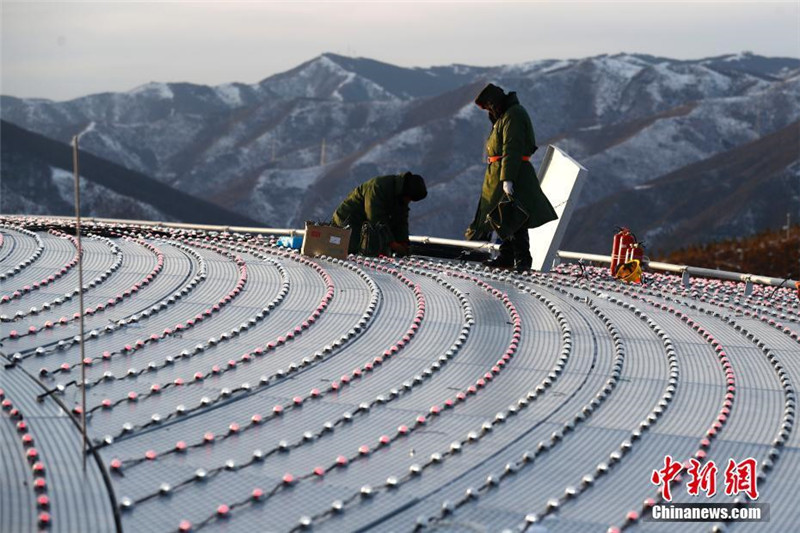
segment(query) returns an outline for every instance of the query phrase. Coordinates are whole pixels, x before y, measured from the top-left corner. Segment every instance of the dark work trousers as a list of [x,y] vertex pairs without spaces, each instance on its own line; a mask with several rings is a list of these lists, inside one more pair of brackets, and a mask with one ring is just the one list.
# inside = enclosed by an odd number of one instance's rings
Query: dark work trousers
[[531,259],[530,251],[528,228],[522,228],[514,233],[513,239],[509,239],[503,240],[500,246],[500,256],[511,258],[518,261]]

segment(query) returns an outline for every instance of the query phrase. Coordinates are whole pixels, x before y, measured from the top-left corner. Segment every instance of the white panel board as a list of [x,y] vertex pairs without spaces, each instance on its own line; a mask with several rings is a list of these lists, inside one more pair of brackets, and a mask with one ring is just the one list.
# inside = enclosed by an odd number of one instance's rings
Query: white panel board
[[560,149],[549,144],[538,174],[542,190],[550,201],[558,215],[558,219],[533,229],[529,229],[530,245],[530,250],[533,261],[532,268],[539,271],[546,272],[550,270],[580,193],[587,172],[585,168]]

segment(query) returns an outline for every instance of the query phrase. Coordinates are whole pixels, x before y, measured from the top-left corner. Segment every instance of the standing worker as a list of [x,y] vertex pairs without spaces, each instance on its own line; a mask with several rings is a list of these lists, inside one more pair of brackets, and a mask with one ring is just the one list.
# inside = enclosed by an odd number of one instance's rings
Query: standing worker
[[355,188],[337,208],[332,219],[334,225],[340,227],[350,227],[352,231],[349,246],[349,252],[375,256],[381,254],[388,255],[392,252],[403,256],[409,254],[409,230],[408,225],[409,203],[423,200],[427,195],[426,185],[422,176],[406,172],[399,175],[380,176],[372,179]]
[[488,266],[500,268],[513,268],[520,273],[530,270],[532,262],[529,247],[528,229],[537,227],[558,218],[555,210],[542,191],[535,171],[529,158],[537,149],[534,132],[529,115],[520,104],[515,92],[506,93],[499,87],[489,83],[474,100],[477,106],[487,111],[493,126],[487,142],[487,165],[480,199],[475,218],[465,234],[468,240],[487,240],[492,230],[486,218],[505,197],[510,197],[522,207],[529,215],[528,221],[509,238],[502,241],[499,256],[484,263]]

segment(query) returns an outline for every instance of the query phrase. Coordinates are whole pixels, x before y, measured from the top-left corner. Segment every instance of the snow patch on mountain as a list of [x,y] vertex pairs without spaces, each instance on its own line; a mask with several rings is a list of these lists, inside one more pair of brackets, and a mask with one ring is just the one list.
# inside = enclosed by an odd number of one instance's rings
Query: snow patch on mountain
[[553,62],[545,68],[538,73],[542,74],[548,74],[568,67],[576,63],[572,60],[562,60]]
[[256,186],[256,190],[268,191],[275,188],[291,188],[303,192],[313,185],[324,172],[327,166],[316,166],[308,168],[287,170],[281,169],[270,169],[263,172],[259,177]]
[[521,63],[503,65],[495,69],[495,75],[502,76],[509,76],[526,75],[534,72],[541,73],[556,69],[569,64],[569,60],[560,60],[555,62],[555,67],[553,60],[535,60]]
[[414,158],[414,153],[419,157],[419,147],[431,142],[431,134],[422,127],[415,127],[403,131],[380,144],[372,149],[358,160],[359,164],[374,163],[382,166],[389,162],[395,162],[401,160],[407,161]]
[[387,100],[393,100],[398,98],[373,81],[360,76],[353,72],[345,71],[345,77],[338,86],[331,92],[331,98],[340,102],[368,100],[368,101]]
[[[607,179],[604,186],[610,190],[616,190],[620,187],[627,188],[648,181],[678,168],[705,158],[714,153],[711,149],[702,149],[691,139],[686,138],[682,133],[687,126],[685,117],[674,117],[669,119],[660,120],[642,130],[635,136],[626,141],[585,159],[584,166],[590,169],[603,169],[602,175]],[[598,175],[592,179],[599,179]]]
[[232,107],[238,107],[243,105],[243,101],[240,88],[235,83],[228,83],[230,84],[225,84],[214,87],[214,91],[221,100]]
[[174,98],[174,94],[168,84],[152,82],[135,88],[126,93],[133,96],[138,95],[146,95],[148,96],[166,100]]
[[282,76],[277,79],[269,79],[269,88],[285,98],[291,98],[301,96],[308,98],[324,98],[329,96],[331,91],[341,84],[347,77],[349,73],[336,63],[324,56],[320,56],[299,69],[293,76]]
[[344,79],[334,91],[332,92],[331,97],[336,100],[343,102],[345,99],[341,92],[342,88],[353,82],[356,78],[356,74],[352,72],[347,72]]
[[726,62],[737,62],[742,60],[751,55],[745,52],[739,52],[739,53],[727,55],[728,56],[724,56],[722,60]]
[[605,56],[595,59],[596,69],[592,78],[595,86],[595,106],[597,116],[601,117],[618,108],[623,94],[631,80],[644,68],[637,64],[633,64],[625,59]]
[[459,110],[454,116],[455,119],[467,120],[471,120],[479,115],[483,116],[486,112],[481,109],[477,106],[474,103],[470,102]]
[[270,169],[265,171],[259,176],[256,184],[241,207],[250,216],[272,227],[302,227],[304,221],[298,215],[298,210],[308,189],[314,185],[327,168],[320,166],[300,169]]
[[76,136],[80,138],[80,137],[92,132],[96,130],[96,122],[93,121],[89,123],[89,125]]
[[124,166],[128,168],[140,171],[147,171],[149,166],[128,147],[123,145],[114,134],[105,132],[103,127],[96,125],[94,128],[84,133],[81,138],[80,143],[82,148],[91,148],[94,153],[103,154],[113,154],[114,160],[118,161]]
[[[428,198],[414,204],[410,212],[409,223],[411,233],[417,235],[426,235],[438,237],[463,238],[463,233],[473,220],[480,196],[484,173],[486,165],[472,165],[447,180],[433,184],[428,187]],[[433,199],[447,199],[447,202]]]
[[285,74],[272,77],[261,83],[284,98],[292,98],[301,97],[323,99],[332,99],[338,101],[371,101],[396,99],[396,96],[374,82],[346,69],[326,55],[323,54],[300,67],[294,71],[292,76]]
[[673,233],[678,225],[675,221],[670,223],[666,223],[644,232],[641,236],[643,242],[648,243],[658,242],[660,237]]
[[2,213],[20,213],[28,215],[53,215],[53,210],[52,206],[31,199],[10,189],[4,189],[2,199]]
[[[118,218],[125,218],[143,220],[173,221],[174,219],[150,205],[137,202],[108,188],[88,180],[80,176],[81,210],[83,216],[108,216],[112,213],[116,213]],[[51,179],[57,189],[60,198],[74,209],[74,174],[61,168],[51,167]]]
[[703,66],[666,65],[662,63],[654,67],[661,76],[660,80],[664,87],[674,91],[684,90],[688,87],[692,87],[708,95],[721,95],[730,93],[734,80],[729,76]]
[[473,71],[473,67],[457,64],[450,67],[453,73],[457,75],[465,75],[469,74]]

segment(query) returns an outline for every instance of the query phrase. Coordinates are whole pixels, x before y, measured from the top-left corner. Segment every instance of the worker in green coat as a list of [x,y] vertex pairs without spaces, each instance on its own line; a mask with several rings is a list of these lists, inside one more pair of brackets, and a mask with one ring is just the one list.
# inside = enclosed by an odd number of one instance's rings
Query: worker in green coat
[[356,187],[337,208],[332,219],[334,225],[340,227],[350,227],[352,231],[349,246],[349,252],[367,255],[389,254],[393,252],[399,255],[409,255],[409,230],[408,225],[409,203],[423,200],[427,195],[426,185],[422,176],[406,172],[402,174],[376,177]]
[[510,197],[522,207],[529,215],[527,222],[508,239],[502,240],[499,256],[486,262],[487,266],[502,268],[513,268],[520,273],[530,269],[532,261],[529,249],[528,229],[537,227],[557,218],[555,210],[542,191],[535,171],[530,161],[530,157],[536,149],[534,130],[528,113],[520,104],[515,92],[506,93],[499,87],[489,83],[475,99],[475,104],[487,111],[493,126],[487,142],[487,163],[480,200],[475,217],[465,234],[468,240],[489,240],[492,229],[487,220],[487,216],[505,197]]

